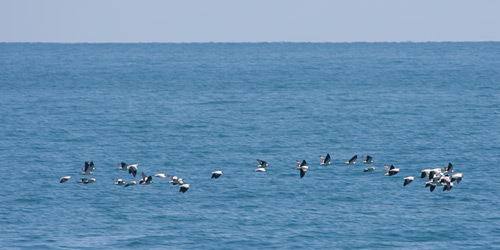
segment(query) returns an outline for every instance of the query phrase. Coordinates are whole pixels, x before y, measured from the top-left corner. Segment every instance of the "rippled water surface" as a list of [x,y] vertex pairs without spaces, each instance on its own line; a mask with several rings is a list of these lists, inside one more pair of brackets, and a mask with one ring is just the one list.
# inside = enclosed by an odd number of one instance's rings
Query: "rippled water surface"
[[[500,248],[500,188],[498,171],[500,155],[500,43],[374,43],[328,44],[259,43],[255,44],[0,44],[0,159],[3,163],[0,196],[0,248],[59,249],[131,248],[144,249],[481,249]],[[420,176],[421,169],[439,167],[452,161],[457,172],[464,173],[464,180],[448,193],[438,188],[431,194],[420,178],[403,188],[403,176]],[[139,171],[148,174],[164,173],[182,177],[192,186],[184,195],[166,180],[155,178],[153,185],[115,186],[113,179],[138,180],[116,166],[121,161],[139,164]],[[94,161],[97,168],[92,176],[98,181],[88,185],[77,183],[85,161]],[[295,168],[295,160],[308,160],[310,169],[302,180]],[[384,176],[384,164],[393,164],[402,170],[395,177]],[[270,163],[267,173],[256,173],[257,157]],[[319,155],[332,154],[332,166],[319,166]],[[361,155],[372,155],[376,163],[369,165],[362,164]],[[357,165],[348,166],[343,163],[356,153],[359,157]],[[216,180],[210,179],[210,172],[223,169],[224,175]],[[60,184],[59,177],[73,175],[70,181]],[[364,174],[362,169],[372,165],[378,169]]]

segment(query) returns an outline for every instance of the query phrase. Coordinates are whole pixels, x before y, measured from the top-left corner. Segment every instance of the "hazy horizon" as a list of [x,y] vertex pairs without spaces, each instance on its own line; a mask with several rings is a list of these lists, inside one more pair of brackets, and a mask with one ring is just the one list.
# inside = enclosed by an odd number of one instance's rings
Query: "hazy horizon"
[[461,0],[423,1],[388,0],[380,1],[359,0],[347,1],[337,1],[315,0],[311,1],[289,0],[239,2],[227,0],[201,1],[203,0],[175,1],[148,0],[139,2],[131,0],[79,1],[49,0],[45,1],[27,0],[2,0],[0,4],[0,42],[82,43],[255,43],[278,42],[344,43],[357,42],[493,42],[500,41],[500,17],[497,13],[500,8],[500,2],[488,0],[470,1]]

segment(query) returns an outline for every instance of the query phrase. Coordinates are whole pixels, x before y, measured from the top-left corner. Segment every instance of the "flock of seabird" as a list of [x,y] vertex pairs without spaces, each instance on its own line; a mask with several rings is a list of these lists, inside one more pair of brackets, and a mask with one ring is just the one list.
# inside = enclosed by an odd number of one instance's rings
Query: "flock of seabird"
[[[429,188],[432,193],[437,186],[443,186],[443,191],[448,191],[452,189],[456,180],[456,184],[460,183],[464,175],[463,173],[455,173],[452,163],[449,163],[447,167],[445,164],[442,168],[425,169],[421,171],[421,179],[428,179],[424,186]],[[179,186],[179,192],[184,193],[189,190],[191,184],[184,183],[184,179],[177,176],[167,175],[163,173],[154,174],[154,177],[163,179],[170,178],[169,183]],[[118,164],[120,170],[125,170],[135,178],[138,171],[139,164],[128,164],[122,162]],[[303,178],[310,167],[307,164],[306,159],[301,162],[296,160],[296,169],[300,171],[300,178]],[[82,169],[81,175],[92,175],[95,168],[93,161],[85,162],[85,166]],[[149,185],[153,183],[153,176],[149,175],[148,177],[143,171],[139,183],[141,185]],[[259,164],[254,172],[267,172],[267,168],[270,164],[263,160],[257,159]],[[115,185],[127,187],[137,185],[136,181],[127,182],[122,179],[113,179]],[[400,169],[395,167],[384,165],[386,171],[385,176],[393,176],[399,173]],[[320,165],[326,166],[331,164],[331,157],[329,153],[324,157],[320,155]],[[85,184],[95,183],[96,178],[82,178],[77,182]],[[403,178],[403,187],[409,184],[416,178],[413,176],[408,176]],[[362,155],[363,160],[363,164],[370,164],[374,163],[373,158],[368,155],[366,156]],[[218,179],[224,172],[220,170],[211,172],[211,179]],[[355,165],[358,156],[354,155],[344,164],[349,165]],[[73,176],[65,176],[60,179],[60,183],[68,182]],[[371,172],[377,169],[373,166],[363,169],[363,172]]]
[[[172,185],[179,185],[179,192],[184,193],[189,190],[190,184],[184,183],[184,179],[176,176],[168,176],[163,173],[159,173],[154,175],[156,177],[163,179],[169,178]],[[131,164],[129,165],[124,162],[118,164],[120,170],[125,170],[134,177],[136,177],[138,170],[139,164]],[[85,162],[85,166],[82,170],[81,175],[92,175],[94,170],[96,169],[93,162]],[[150,175],[148,177],[143,171],[139,182],[140,185],[149,185],[153,183],[153,176]],[[120,178],[118,179],[111,179],[116,182],[113,184],[126,187],[132,186],[138,183],[135,181],[127,182]],[[77,182],[85,184],[93,183],[97,180],[94,178],[82,178]],[[214,171],[212,177],[213,178],[217,178],[222,175],[223,171]],[[65,176],[60,179],[60,183],[66,182],[72,178],[72,176]]]

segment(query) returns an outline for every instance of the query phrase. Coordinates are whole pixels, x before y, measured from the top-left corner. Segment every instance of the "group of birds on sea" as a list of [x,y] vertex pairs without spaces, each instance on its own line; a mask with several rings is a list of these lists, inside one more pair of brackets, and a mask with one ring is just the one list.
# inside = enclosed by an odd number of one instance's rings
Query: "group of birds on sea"
[[[169,184],[178,185],[180,189],[179,192],[185,193],[189,189],[191,184],[184,183],[184,179],[176,176],[170,176],[163,173],[159,173],[154,175],[156,177],[163,179],[170,178]],[[125,161],[118,164],[120,170],[127,170],[134,178],[137,176],[139,164],[132,164],[128,165]],[[92,175],[94,170],[96,169],[93,162],[85,162],[85,167],[80,170],[82,170],[81,175]],[[142,178],[139,180],[138,184],[143,185],[149,185],[153,183],[153,176],[150,175],[148,177],[143,171],[141,174]],[[127,182],[120,178],[116,179],[111,179],[116,182],[113,184],[126,187],[132,186],[138,183],[135,181]],[[97,180],[94,178],[83,178],[78,181],[79,183],[88,184],[93,183]],[[222,171],[213,171],[212,174],[212,178],[218,178],[222,173]],[[60,183],[66,182],[72,178],[72,176],[65,176],[60,179]]]
[[[455,173],[453,165],[450,161],[447,166],[443,164],[443,168],[423,169],[420,176],[421,179],[429,179],[425,183],[425,188],[429,187],[430,192],[433,192],[436,187],[443,186],[443,191],[450,191],[456,183],[460,183],[464,175],[463,173]],[[154,174],[154,177],[163,179],[170,178],[169,183],[179,186],[179,192],[184,193],[189,190],[191,184],[185,183],[183,178],[163,173]],[[135,178],[138,172],[139,164],[129,164],[122,162],[118,164],[120,170],[125,170]],[[300,178],[304,177],[306,173],[310,168],[305,159],[301,162],[296,160],[296,169],[300,171]],[[92,175],[94,170],[96,169],[93,161],[89,162],[85,162],[85,167],[81,169],[81,175]],[[137,184],[144,185],[149,185],[153,183],[153,176],[141,172],[142,177]],[[136,181],[127,182],[122,179],[113,179],[115,185],[127,187],[137,185]],[[269,165],[266,161],[257,159],[259,164],[254,172],[266,172]],[[393,176],[399,173],[400,169],[395,167],[384,165],[386,171],[385,176]],[[326,166],[331,164],[331,157],[329,153],[324,157],[320,155],[320,165]],[[96,178],[82,178],[77,182],[85,184],[95,183]],[[403,178],[403,187],[409,184],[416,178],[413,176],[408,176]],[[370,164],[374,163],[373,157],[362,155],[363,160],[363,164]],[[211,179],[218,179],[224,172],[220,170],[211,172]],[[349,165],[355,165],[358,156],[354,155],[344,164]],[[65,176],[60,179],[60,183],[68,182],[73,176]],[[363,172],[371,172],[377,169],[373,166],[363,169]]]

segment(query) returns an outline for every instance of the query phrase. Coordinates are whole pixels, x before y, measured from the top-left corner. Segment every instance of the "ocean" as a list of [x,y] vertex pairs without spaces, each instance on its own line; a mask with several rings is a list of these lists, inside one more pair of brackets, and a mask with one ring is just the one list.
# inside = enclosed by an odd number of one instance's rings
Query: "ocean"
[[[500,184],[497,170],[500,157],[500,42],[443,43],[269,43],[101,44],[0,43],[0,159],[2,163],[2,182],[0,192],[0,249],[443,249],[500,249]],[[420,176],[421,169],[438,168],[453,163],[456,173],[464,173],[463,181],[445,193],[440,186],[431,193]],[[185,194],[166,180],[154,177],[152,185],[117,186],[112,179],[139,180],[142,172],[149,176],[160,172],[181,177],[192,186]],[[139,174],[136,178],[117,167],[120,162],[139,165]],[[79,175],[86,161],[94,161],[96,169],[91,176]],[[306,160],[310,168],[301,180],[295,161]],[[384,165],[393,165],[401,171],[396,176],[385,176]],[[269,162],[268,172],[254,172],[258,165],[257,158]],[[320,166],[320,156],[332,156],[331,165]],[[84,177],[96,178],[96,182],[88,185],[77,182]],[[375,163],[363,164],[361,155],[371,155]],[[402,187],[405,176],[416,176],[412,184]],[[344,165],[354,154],[359,156],[356,165]],[[219,179],[211,179],[211,171],[225,171]],[[60,178],[69,175],[74,178],[59,184]],[[377,168],[372,172],[362,172],[369,165]]]

